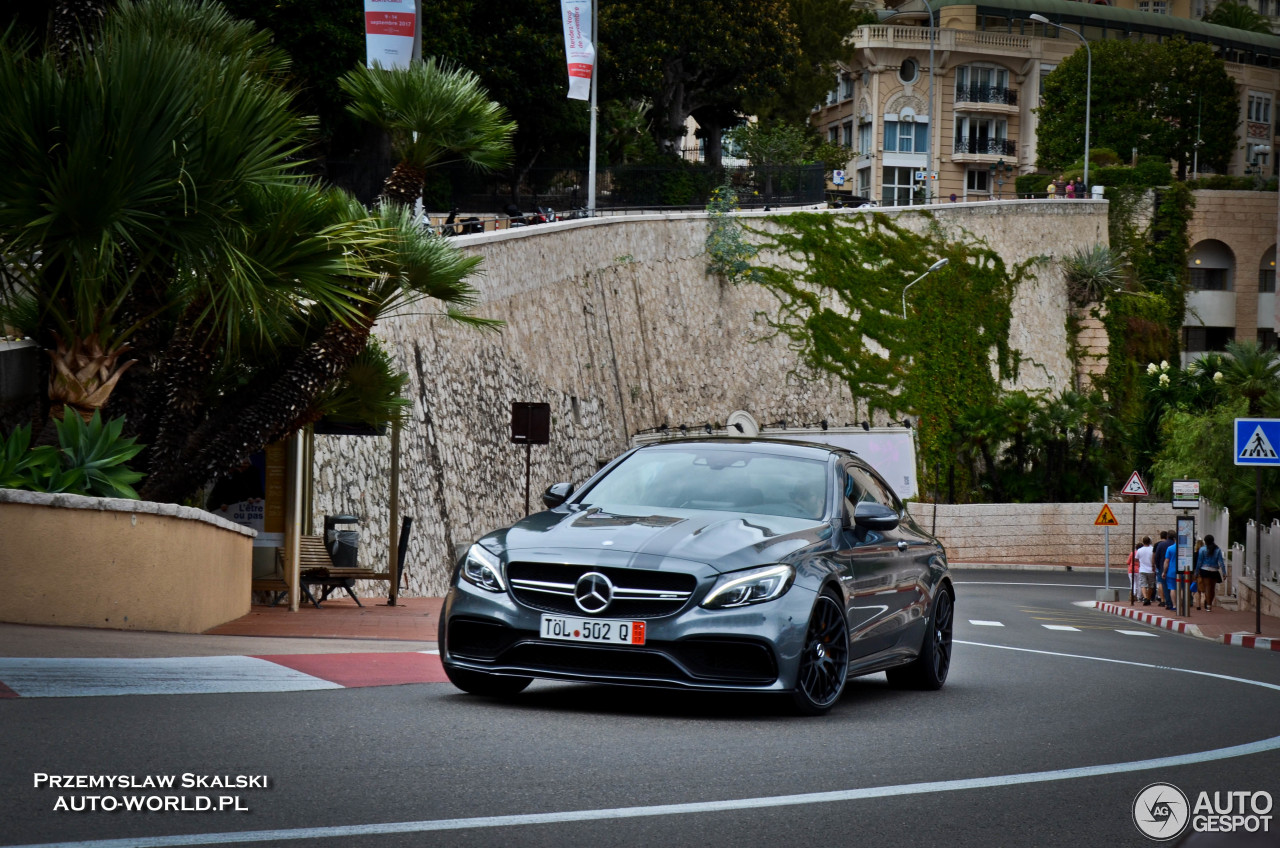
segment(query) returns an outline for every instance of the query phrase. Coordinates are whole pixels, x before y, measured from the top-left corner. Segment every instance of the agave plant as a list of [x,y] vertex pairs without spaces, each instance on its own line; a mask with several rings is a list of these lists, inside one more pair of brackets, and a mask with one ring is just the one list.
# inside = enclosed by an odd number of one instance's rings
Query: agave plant
[[1105,246],[1099,244],[1089,248],[1078,248],[1060,260],[1067,283],[1069,299],[1074,306],[1083,307],[1092,302],[1103,303],[1111,293],[1120,289],[1124,279],[1124,261]]
[[44,445],[29,450],[31,432],[29,425],[16,428],[7,440],[0,440],[0,487],[26,489],[36,491],[138,499],[138,494],[131,486],[144,476],[125,465],[144,448],[133,438],[122,438],[124,419],[116,418],[104,424],[100,413],[95,411],[87,421],[67,405],[57,425],[59,447]]

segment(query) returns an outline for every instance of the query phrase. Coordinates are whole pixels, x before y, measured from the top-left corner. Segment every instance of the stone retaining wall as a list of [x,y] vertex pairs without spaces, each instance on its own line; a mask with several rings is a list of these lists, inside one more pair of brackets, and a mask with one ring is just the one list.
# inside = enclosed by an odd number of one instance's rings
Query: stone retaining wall
[[[627,448],[635,432],[661,425],[723,423],[733,410],[747,410],[760,422],[857,422],[867,414],[846,386],[828,377],[806,374],[785,342],[771,337],[764,315],[774,314],[777,302],[760,286],[731,284],[705,274],[706,213],[583,220],[462,237],[455,243],[485,259],[476,313],[506,321],[502,333],[485,333],[422,314],[422,310],[384,321],[375,329],[411,380],[406,391],[415,403],[403,435],[401,512],[416,518],[409,549],[410,595],[440,595],[445,589],[456,548],[524,515],[524,449],[508,442],[511,401],[550,402],[553,416],[551,445],[531,448],[533,509],[543,488],[560,480],[582,481],[606,460]],[[985,238],[1010,264],[1107,241],[1106,203],[1027,201],[878,210],[918,230],[937,226],[953,236],[966,232]],[[382,567],[387,557],[389,439],[317,436],[314,517],[348,511],[364,518],[361,564]],[[1066,355],[1065,288],[1056,266],[1046,262],[1016,294],[1011,342],[1024,356],[1018,387],[1059,391],[1072,383],[1071,365]],[[869,214],[847,209],[829,214]]]
[[[926,530],[932,530],[946,548],[949,561],[1024,564],[1058,564],[1100,566],[1104,564],[1104,531],[1093,524],[1101,509],[1101,503],[1003,504],[981,504],[961,505],[914,502],[908,505],[913,516]],[[1120,525],[1110,529],[1111,567],[1123,569],[1129,552],[1133,521],[1133,506],[1127,503],[1114,503],[1110,505]],[[1136,528],[1139,542],[1144,535],[1156,540],[1161,529],[1173,531],[1175,527],[1174,511],[1168,503],[1143,503],[1138,505]]]

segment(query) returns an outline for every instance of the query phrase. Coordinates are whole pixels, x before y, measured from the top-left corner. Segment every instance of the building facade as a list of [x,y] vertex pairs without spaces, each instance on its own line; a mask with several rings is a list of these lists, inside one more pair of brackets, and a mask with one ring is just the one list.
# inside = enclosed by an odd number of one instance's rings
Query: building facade
[[1212,44],[1236,83],[1241,122],[1237,149],[1228,169],[1229,174],[1276,173],[1274,104],[1280,92],[1280,37],[1229,29],[1176,15],[1194,13],[1194,0],[1173,0],[1170,14],[1060,0],[932,0],[932,20],[923,0],[908,0],[880,24],[861,27],[853,35],[856,57],[841,73],[825,104],[815,110],[810,122],[829,138],[855,151],[846,169],[848,188],[883,205],[1012,197],[1016,175],[1035,172],[1036,118],[1044,78],[1081,45],[1079,39],[1059,29],[1030,20],[1032,12],[1076,30],[1089,40],[1183,38]]

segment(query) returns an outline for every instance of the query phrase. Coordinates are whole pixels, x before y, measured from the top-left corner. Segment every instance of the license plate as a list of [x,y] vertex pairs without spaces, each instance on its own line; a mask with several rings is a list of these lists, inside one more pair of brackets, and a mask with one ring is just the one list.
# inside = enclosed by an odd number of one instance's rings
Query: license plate
[[541,636],[547,639],[610,644],[645,645],[645,621],[590,619],[541,615]]

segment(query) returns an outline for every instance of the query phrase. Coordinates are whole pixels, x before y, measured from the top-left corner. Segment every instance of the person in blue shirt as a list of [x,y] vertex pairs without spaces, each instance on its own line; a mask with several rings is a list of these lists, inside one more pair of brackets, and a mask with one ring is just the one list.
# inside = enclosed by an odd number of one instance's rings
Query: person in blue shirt
[[1204,594],[1204,611],[1211,611],[1216,593],[1216,585],[1224,579],[1225,565],[1221,549],[1215,544],[1213,535],[1206,535],[1204,539],[1205,543],[1198,553],[1196,564],[1197,570],[1197,579],[1201,590]]
[[1165,605],[1168,610],[1175,610],[1174,598],[1176,597],[1177,565],[1177,543],[1175,535],[1165,552],[1164,571],[1163,570],[1165,593],[1164,591]]

